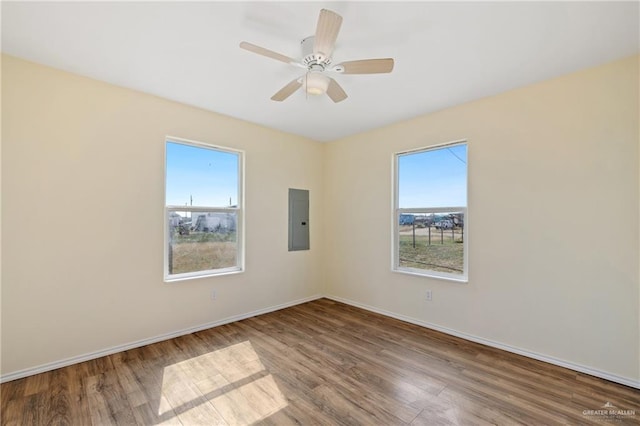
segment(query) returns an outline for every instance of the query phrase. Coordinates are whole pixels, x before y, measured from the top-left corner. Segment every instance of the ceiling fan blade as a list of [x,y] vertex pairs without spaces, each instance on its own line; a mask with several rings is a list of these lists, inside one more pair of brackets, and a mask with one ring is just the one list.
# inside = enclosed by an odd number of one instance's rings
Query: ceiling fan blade
[[314,53],[322,55],[326,57],[331,57],[342,22],[342,17],[334,12],[326,9],[322,9],[318,19],[314,43]]
[[280,102],[286,99],[302,86],[302,78],[296,78],[285,86],[279,91],[271,97],[272,100]]
[[287,63],[297,63],[294,59],[276,52],[267,49],[244,41],[239,44],[240,48],[247,50],[251,52]]
[[329,97],[336,103],[340,102],[348,97],[346,93],[338,83],[333,79],[329,78],[330,81],[326,92]]
[[390,73],[394,67],[394,59],[390,58],[383,58],[381,59],[371,59],[351,61],[344,62],[336,66],[345,69],[341,72],[344,74],[365,74]]

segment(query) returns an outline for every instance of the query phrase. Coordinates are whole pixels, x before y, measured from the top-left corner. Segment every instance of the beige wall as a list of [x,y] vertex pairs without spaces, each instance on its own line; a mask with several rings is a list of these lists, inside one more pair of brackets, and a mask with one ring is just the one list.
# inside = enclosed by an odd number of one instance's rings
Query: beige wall
[[[322,244],[322,144],[172,102],[4,56],[2,66],[3,102],[2,131],[2,254],[2,374],[160,335],[312,296],[323,292],[320,248]],[[246,150],[246,273],[165,284],[163,279],[164,135],[171,135]],[[311,251],[288,252],[287,235],[288,187],[310,189]],[[217,290],[217,301],[210,301],[211,289]]]
[[[640,379],[639,208],[638,57],[534,85],[324,145],[262,127],[8,57],[2,57],[2,375],[321,294],[328,295],[633,380]],[[163,154],[165,134],[246,150],[246,273],[170,284],[162,283],[163,231]],[[466,138],[469,142],[469,284],[460,284],[391,272],[391,168],[393,152]],[[287,253],[287,191],[289,187],[311,189],[312,251]],[[423,301],[425,289],[433,290],[433,302]],[[217,289],[218,301],[209,300],[210,290]]]
[[[323,214],[328,230],[326,246],[327,294],[495,342],[635,380],[639,380],[639,288],[638,61],[637,57],[541,83],[330,143],[325,154],[325,190],[332,203],[327,203]],[[468,139],[469,284],[462,284],[391,272],[391,225],[392,153],[461,139]],[[433,290],[433,302],[424,301],[425,289]]]

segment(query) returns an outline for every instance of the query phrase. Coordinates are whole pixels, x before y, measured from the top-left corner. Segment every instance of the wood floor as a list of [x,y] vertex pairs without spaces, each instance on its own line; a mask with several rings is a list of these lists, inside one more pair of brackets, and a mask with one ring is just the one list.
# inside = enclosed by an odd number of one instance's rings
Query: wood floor
[[[178,425],[315,424],[410,425],[621,424],[640,424],[640,391],[586,375],[466,341],[325,299],[283,310],[0,385],[2,425],[141,425],[164,424]],[[602,407],[608,402],[621,410],[635,410],[635,416],[603,416],[584,410],[610,410]]]

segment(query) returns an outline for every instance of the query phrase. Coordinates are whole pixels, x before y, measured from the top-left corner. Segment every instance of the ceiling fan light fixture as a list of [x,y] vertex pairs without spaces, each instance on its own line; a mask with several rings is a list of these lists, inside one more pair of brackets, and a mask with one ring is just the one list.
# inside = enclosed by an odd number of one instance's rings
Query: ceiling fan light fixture
[[307,94],[314,95],[320,95],[324,94],[327,90],[329,83],[329,78],[323,74],[319,72],[312,72],[314,71],[308,73],[305,79],[306,84],[305,86]]

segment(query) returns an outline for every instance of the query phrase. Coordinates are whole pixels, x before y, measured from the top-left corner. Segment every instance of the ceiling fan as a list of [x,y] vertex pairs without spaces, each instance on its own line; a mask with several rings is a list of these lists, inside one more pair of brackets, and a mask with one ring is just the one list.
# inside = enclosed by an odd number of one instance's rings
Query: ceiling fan
[[307,93],[313,95],[320,95],[325,93],[336,103],[346,99],[347,95],[340,85],[327,74],[333,73],[344,74],[366,74],[389,73],[393,70],[394,62],[393,58],[367,59],[343,62],[332,66],[332,55],[337,37],[342,23],[342,17],[333,11],[322,9],[319,16],[315,35],[303,39],[301,43],[302,51],[302,59],[298,60],[244,41],[240,43],[240,47],[246,50],[299,67],[307,71],[304,75],[295,79],[286,85],[270,98],[275,101],[283,101],[304,85]]

